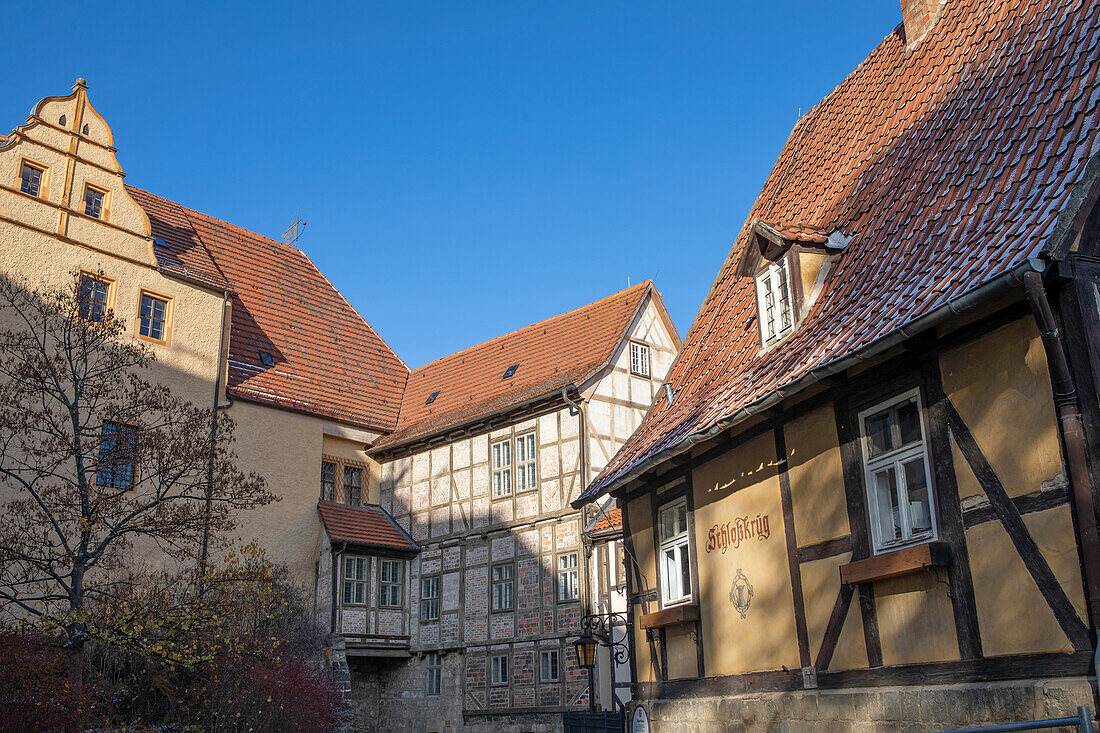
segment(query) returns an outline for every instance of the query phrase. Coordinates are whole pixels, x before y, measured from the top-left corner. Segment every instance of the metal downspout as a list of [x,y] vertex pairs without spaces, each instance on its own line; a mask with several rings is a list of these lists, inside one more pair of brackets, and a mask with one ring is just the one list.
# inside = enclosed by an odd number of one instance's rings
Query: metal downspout
[[346,550],[347,543],[344,542],[339,552],[333,552],[331,600],[331,607],[330,634],[336,634],[337,603],[338,595],[338,576],[339,562]]
[[[1096,516],[1086,458],[1087,453],[1079,404],[1075,386],[1070,370],[1062,336],[1054,317],[1041,276],[1038,272],[1028,272],[1021,275],[1026,295],[1042,339],[1053,384],[1055,406],[1057,410],[1076,516],[1083,568],[1088,592],[1088,608],[1095,642],[1096,625],[1100,616],[1100,536],[1097,532]],[[1096,652],[1100,659],[1100,648]]]

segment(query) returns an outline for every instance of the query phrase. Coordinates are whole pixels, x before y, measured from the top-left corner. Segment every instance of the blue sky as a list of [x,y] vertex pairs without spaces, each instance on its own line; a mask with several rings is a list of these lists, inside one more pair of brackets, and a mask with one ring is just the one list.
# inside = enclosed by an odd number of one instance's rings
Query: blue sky
[[106,3],[95,7],[61,2],[24,4],[6,13],[0,127],[9,130],[44,96],[67,93],[76,76],[88,78],[90,98],[112,127],[128,182],[277,239],[299,209],[308,224],[300,245],[411,367],[609,294],[631,283],[653,277],[683,336],[796,118],[826,94],[901,20],[899,0],[752,2],[499,2],[394,0],[387,3]]

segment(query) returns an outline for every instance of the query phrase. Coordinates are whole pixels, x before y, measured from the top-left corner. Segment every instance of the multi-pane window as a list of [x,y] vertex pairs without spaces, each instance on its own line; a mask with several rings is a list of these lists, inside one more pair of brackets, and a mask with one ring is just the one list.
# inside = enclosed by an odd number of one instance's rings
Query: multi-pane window
[[519,492],[537,489],[535,433],[529,433],[516,438],[516,449],[515,453],[516,459],[516,488]]
[[362,465],[349,464],[339,459],[327,457],[321,462],[321,500],[357,506],[364,504],[364,488],[365,470]]
[[321,496],[323,500],[330,501],[335,501],[336,485],[336,463],[329,461],[322,461],[321,468]]
[[666,605],[690,600],[691,593],[689,536],[686,499],[681,499],[659,510],[658,523],[662,582],[661,587],[663,600]]
[[787,261],[785,257],[768,265],[756,278],[760,329],[762,341],[765,346],[775,343],[793,329],[793,314]]
[[102,426],[98,453],[97,484],[101,486],[119,489],[131,489],[135,484],[137,430],[135,426],[112,422],[105,422]]
[[508,656],[501,655],[492,657],[491,662],[491,684],[496,685],[504,685],[508,684],[509,676]]
[[439,617],[440,576],[429,576],[422,578],[421,596],[420,605],[420,612],[421,621],[426,622],[437,621]]
[[379,564],[379,602],[382,607],[397,607],[401,606],[402,590],[402,575],[403,561],[397,560],[381,560]]
[[86,186],[84,196],[85,214],[96,219],[101,219],[103,212],[104,192],[100,191],[89,186]]
[[139,335],[157,341],[164,341],[167,330],[168,310],[168,301],[150,294],[142,292],[140,297],[139,320]]
[[578,597],[578,584],[577,553],[569,553],[558,556],[558,602],[575,601]]
[[540,681],[545,682],[555,682],[559,680],[559,650],[544,650],[540,652]]
[[20,173],[20,188],[21,192],[37,197],[40,195],[43,181],[44,173],[43,169],[23,162]]
[[630,342],[630,352],[631,372],[636,375],[648,377],[650,373],[649,366],[649,347],[645,344],[634,342]]
[[615,565],[615,585],[621,588],[626,586],[626,569],[624,543],[620,541],[616,543],[616,553],[617,559]]
[[512,494],[512,476],[511,441],[505,440],[493,444],[491,448],[492,460],[492,479],[493,497],[499,497],[506,496]]
[[492,611],[498,611],[511,610],[513,606],[513,566],[509,564],[492,566]]
[[343,604],[357,604],[361,605],[366,603],[367,573],[368,559],[360,557],[346,557],[344,563],[343,598]]
[[94,322],[102,322],[106,316],[108,308],[110,284],[91,275],[83,274],[79,278],[78,291],[78,313],[83,320]]
[[440,653],[427,653],[427,675],[426,694],[434,696],[441,694],[441,683],[442,661]]
[[344,502],[353,506],[359,506],[361,503],[361,493],[363,469],[359,467],[345,466],[343,472]]
[[935,518],[931,499],[928,463],[924,437],[919,394],[914,391],[861,413],[860,422],[873,539],[877,551],[932,538],[935,533]]

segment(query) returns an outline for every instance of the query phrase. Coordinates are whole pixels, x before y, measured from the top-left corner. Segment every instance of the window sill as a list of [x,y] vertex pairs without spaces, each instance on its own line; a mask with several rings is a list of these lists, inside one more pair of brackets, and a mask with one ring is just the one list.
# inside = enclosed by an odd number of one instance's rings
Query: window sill
[[947,566],[950,560],[950,550],[947,543],[932,541],[888,552],[869,558],[852,562],[839,567],[842,584],[857,584],[874,582],[913,573],[928,568]]
[[693,603],[685,603],[644,615],[639,620],[639,626],[644,629],[664,627],[697,620],[700,618],[698,606]]

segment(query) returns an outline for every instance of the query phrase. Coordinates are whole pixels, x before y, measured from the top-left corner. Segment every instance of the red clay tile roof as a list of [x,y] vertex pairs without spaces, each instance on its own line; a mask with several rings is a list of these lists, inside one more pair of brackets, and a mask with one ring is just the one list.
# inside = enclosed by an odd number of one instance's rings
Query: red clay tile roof
[[[593,303],[531,325],[432,362],[411,372],[403,397],[399,425],[395,432],[379,441],[375,450],[383,451],[509,408],[579,383],[606,366],[649,293],[663,309],[659,294],[649,280]],[[502,379],[506,369],[515,363],[519,366],[512,379]],[[425,404],[429,395],[438,391],[438,395],[431,405]]]
[[387,512],[377,505],[368,505],[357,507],[325,501],[319,501],[317,507],[327,534],[332,542],[348,543],[364,547],[382,548],[416,552],[421,548],[393,519]]
[[787,241],[822,244],[826,242],[829,234],[817,228],[799,224],[759,221],[758,225],[767,227]]
[[[797,122],[695,321],[668,379],[677,392],[670,409],[662,395],[638,430],[576,502],[582,503],[625,483],[745,407],[763,401],[776,390],[867,346],[1041,253],[1091,156],[1100,149],[1100,3],[1070,0],[947,0],[934,27],[909,50],[900,25],[832,92]],[[748,241],[749,221],[799,221],[826,233],[840,229],[854,236],[826,277],[821,294],[800,329],[775,348],[761,354],[752,279],[733,275]]]
[[594,522],[587,528],[586,532],[591,535],[595,535],[622,530],[622,513],[621,508],[617,500],[602,514],[597,516]]
[[[152,236],[162,241],[154,246],[160,268],[230,290],[233,309],[229,353],[228,392],[236,397],[320,416],[383,432],[395,428],[408,368],[302,251],[130,186],[126,188],[146,211],[152,224]],[[266,367],[261,363],[260,350],[272,354],[275,366]]]

